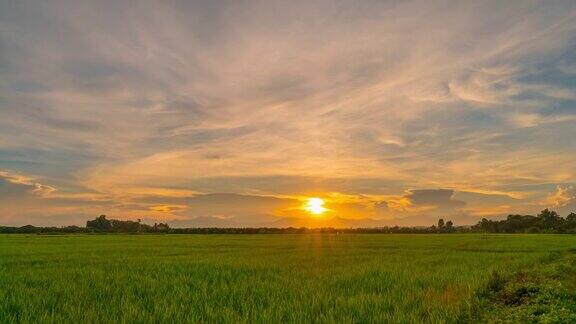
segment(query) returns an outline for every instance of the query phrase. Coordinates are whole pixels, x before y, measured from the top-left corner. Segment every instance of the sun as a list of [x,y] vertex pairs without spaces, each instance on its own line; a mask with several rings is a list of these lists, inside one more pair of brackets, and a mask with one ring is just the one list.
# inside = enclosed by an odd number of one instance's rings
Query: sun
[[328,209],[324,207],[325,203],[323,199],[314,197],[315,198],[308,198],[308,199],[304,207],[304,209],[308,212],[313,215],[318,216],[322,214],[328,210]]

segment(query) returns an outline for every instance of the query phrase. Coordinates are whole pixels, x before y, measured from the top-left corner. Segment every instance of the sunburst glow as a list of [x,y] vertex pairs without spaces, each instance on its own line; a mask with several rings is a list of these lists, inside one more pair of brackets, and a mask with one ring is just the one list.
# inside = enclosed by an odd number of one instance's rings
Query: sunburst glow
[[323,199],[319,198],[309,198],[306,203],[304,209],[311,214],[317,216],[322,214],[328,210],[328,209],[324,207],[325,203]]

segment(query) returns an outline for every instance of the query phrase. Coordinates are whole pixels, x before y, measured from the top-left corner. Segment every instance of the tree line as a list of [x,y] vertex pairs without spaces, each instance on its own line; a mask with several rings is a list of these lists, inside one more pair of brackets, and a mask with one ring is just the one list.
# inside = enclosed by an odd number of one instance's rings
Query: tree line
[[155,233],[178,234],[297,234],[330,233],[334,234],[347,233],[420,234],[447,233],[559,233],[576,234],[576,213],[571,213],[564,218],[554,211],[546,209],[535,216],[529,215],[509,215],[505,220],[489,220],[484,218],[475,225],[471,226],[457,226],[450,220],[439,219],[437,224],[428,227],[422,226],[407,227],[391,226],[368,228],[334,228],[330,227],[320,228],[293,227],[281,228],[260,227],[256,228],[170,228],[167,223],[156,223],[152,225],[144,224],[139,218],[137,221],[109,219],[103,214],[87,222],[85,227],[74,226],[54,227],[37,227],[30,225],[19,227],[0,226],[0,233],[54,234],[79,233]]
[[113,232],[121,233],[125,232],[129,233],[144,232],[165,232],[171,229],[167,223],[155,223],[153,226],[142,223],[140,218],[136,221],[127,220],[125,221],[113,219],[107,219],[105,215],[101,215],[93,220],[87,221],[86,225],[86,229],[90,232],[108,232],[115,233]]
[[493,233],[561,233],[576,234],[576,214],[572,212],[564,218],[560,216],[557,212],[546,209],[535,216],[529,215],[509,215],[505,220],[489,220],[484,218],[477,224],[472,227],[473,231]]

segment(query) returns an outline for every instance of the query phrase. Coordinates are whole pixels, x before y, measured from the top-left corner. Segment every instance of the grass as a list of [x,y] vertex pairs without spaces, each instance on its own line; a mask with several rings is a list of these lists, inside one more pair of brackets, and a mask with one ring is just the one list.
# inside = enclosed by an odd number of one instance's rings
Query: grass
[[199,322],[454,322],[462,319],[463,312],[474,311],[485,300],[477,298],[477,292],[484,292],[494,272],[508,276],[550,259],[550,255],[565,253],[576,246],[576,236],[558,235],[367,235],[44,235],[0,235],[0,322]]
[[495,271],[484,288],[479,291],[477,304],[471,308],[467,320],[473,322],[556,323],[576,323],[576,250],[570,250],[563,253],[557,253],[547,260],[545,259],[529,268],[504,276]]

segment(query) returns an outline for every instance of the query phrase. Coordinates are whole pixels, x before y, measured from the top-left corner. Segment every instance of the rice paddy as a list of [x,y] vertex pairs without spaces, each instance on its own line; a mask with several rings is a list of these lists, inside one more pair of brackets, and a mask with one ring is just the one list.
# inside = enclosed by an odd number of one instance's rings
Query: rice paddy
[[564,235],[370,235],[319,235],[0,235],[0,322],[327,322],[453,322],[474,303],[476,291],[485,285],[493,271],[511,273],[545,260],[551,253],[567,251],[576,247],[576,236]]

